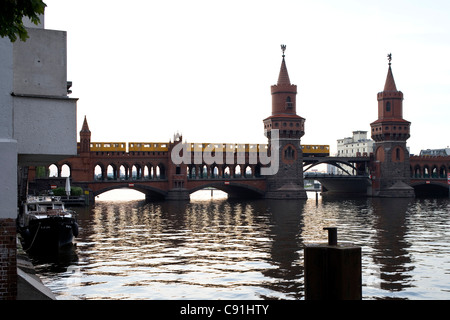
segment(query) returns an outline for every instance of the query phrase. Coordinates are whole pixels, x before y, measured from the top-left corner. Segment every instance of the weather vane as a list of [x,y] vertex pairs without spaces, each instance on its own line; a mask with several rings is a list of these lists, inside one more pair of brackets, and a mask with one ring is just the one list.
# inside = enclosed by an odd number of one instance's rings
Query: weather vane
[[390,66],[391,65],[392,55],[390,52],[387,56],[388,57],[389,65]]
[[282,43],[281,48],[283,53],[282,57],[284,58],[285,57],[285,53],[284,55],[286,49],[286,45],[283,45]]

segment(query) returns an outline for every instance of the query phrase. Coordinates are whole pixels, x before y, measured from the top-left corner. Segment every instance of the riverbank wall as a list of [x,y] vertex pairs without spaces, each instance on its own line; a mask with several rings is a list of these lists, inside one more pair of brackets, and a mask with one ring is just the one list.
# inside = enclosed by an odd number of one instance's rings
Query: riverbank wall
[[23,249],[21,243],[19,239],[17,239],[17,300],[56,300],[55,296],[50,289],[43,284],[41,280],[36,274],[34,267],[29,258],[27,254]]

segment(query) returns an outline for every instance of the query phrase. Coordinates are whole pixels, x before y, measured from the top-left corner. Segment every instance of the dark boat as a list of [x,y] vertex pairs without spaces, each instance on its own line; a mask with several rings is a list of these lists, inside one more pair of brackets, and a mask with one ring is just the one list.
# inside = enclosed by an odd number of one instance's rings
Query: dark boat
[[18,230],[22,237],[24,244],[23,246],[25,250],[55,250],[72,243],[74,237],[78,237],[78,226],[74,212],[65,208],[64,204],[59,197],[51,196],[29,196],[23,204],[23,208],[18,217]]

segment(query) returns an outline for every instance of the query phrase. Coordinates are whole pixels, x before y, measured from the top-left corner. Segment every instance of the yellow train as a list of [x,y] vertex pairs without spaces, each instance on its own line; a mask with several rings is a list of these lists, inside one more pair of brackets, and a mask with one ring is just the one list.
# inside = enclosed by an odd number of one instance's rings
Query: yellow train
[[304,158],[305,157],[324,157],[329,156],[330,152],[330,146],[328,145],[301,145],[302,150]]
[[[190,152],[199,152],[219,150],[223,152],[247,152],[251,153],[256,152],[266,152],[267,145],[263,144],[239,144],[231,143],[233,144],[217,143],[190,143]],[[167,152],[168,150],[169,143],[165,142],[128,142],[128,152]],[[90,150],[96,152],[127,152],[127,142],[91,142],[90,146]],[[313,156],[318,157],[322,157],[329,156],[330,152],[330,148],[329,145],[302,145],[303,157],[309,157]]]
[[155,151],[162,152],[167,152],[168,150],[168,143],[166,142],[129,142],[128,145],[128,152],[134,152],[138,151],[149,152],[157,152]]
[[192,152],[216,151],[229,152],[248,152],[253,153],[251,152],[265,151],[268,145],[252,144],[247,144],[225,143],[190,143],[189,150]]
[[90,151],[99,152],[126,152],[126,143],[124,142],[91,142],[90,145]]

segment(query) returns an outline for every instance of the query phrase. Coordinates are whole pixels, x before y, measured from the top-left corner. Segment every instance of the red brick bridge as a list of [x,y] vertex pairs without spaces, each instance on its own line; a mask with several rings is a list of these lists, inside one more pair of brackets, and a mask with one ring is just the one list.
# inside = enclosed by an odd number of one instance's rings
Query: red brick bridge
[[[385,197],[410,197],[421,193],[442,194],[449,195],[450,156],[437,157],[423,156],[409,156],[405,142],[410,136],[410,123],[403,118],[403,93],[397,90],[391,67],[391,54],[384,90],[377,94],[378,108],[378,119],[371,124],[372,136],[375,142],[373,155],[363,157],[343,158],[329,157],[329,146],[304,146],[299,142],[305,131],[305,119],[297,114],[296,103],[297,85],[291,84],[285,61],[286,46],[282,45],[282,62],[277,84],[271,86],[272,114],[263,120],[265,133],[269,144],[279,144],[273,153],[270,146],[246,144],[225,144],[193,143],[188,146],[190,155],[177,165],[171,156],[173,150],[183,144],[181,136],[175,136],[173,142],[91,142],[91,135],[86,118],[81,129],[77,155],[55,164],[58,172],[54,183],[51,178],[41,179],[42,185],[38,185],[35,168],[29,168],[27,181],[35,183],[36,190],[48,189],[50,183],[63,185],[61,170],[66,166],[70,169],[71,185],[82,187],[92,198],[104,192],[120,188],[133,188],[146,194],[148,198],[189,199],[189,194],[201,189],[212,187],[225,191],[231,197],[263,197],[277,199],[305,199],[304,172],[316,165],[326,163],[337,166],[348,165],[352,174],[365,180],[361,192],[370,195]],[[271,151],[277,159],[276,166],[280,168],[274,174],[263,175],[271,165],[260,156],[265,153],[269,157]],[[347,183],[339,177],[339,188]]]
[[[247,198],[264,196],[267,187],[266,177],[260,174],[263,166],[256,156],[258,149],[265,146],[246,144],[227,145],[230,149],[225,147],[220,159],[214,153],[214,146],[207,144],[192,144],[191,164],[175,165],[170,158],[171,150],[179,142],[158,143],[150,142],[146,143],[138,142],[127,143],[122,142],[90,143],[90,132],[86,120],[80,134],[81,141],[78,146],[78,155],[54,164],[57,170],[55,178],[40,179],[39,189],[50,189],[51,185],[64,186],[63,168],[68,167],[72,185],[81,187],[89,191],[91,202],[98,195],[111,190],[125,188],[133,189],[144,193],[147,199],[189,199],[190,193],[210,187],[225,191],[230,198],[242,197]],[[411,184],[417,194],[448,194],[448,177],[450,166],[450,157],[412,156],[410,160]],[[313,145],[304,150],[304,172],[320,164],[329,164],[349,168],[349,174],[366,180],[370,185],[370,170],[373,156],[342,157],[330,157],[328,146],[323,146],[324,150],[313,152]],[[212,164],[205,163],[195,164],[195,157],[209,147],[216,159]],[[30,180],[34,179],[36,173],[30,169]],[[320,176],[315,179],[321,180]]]

